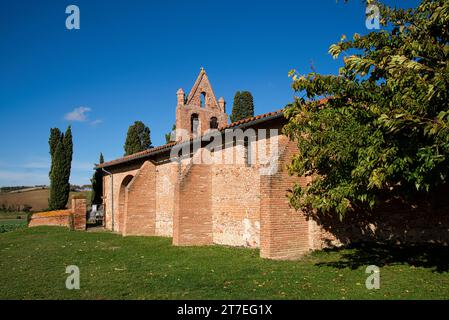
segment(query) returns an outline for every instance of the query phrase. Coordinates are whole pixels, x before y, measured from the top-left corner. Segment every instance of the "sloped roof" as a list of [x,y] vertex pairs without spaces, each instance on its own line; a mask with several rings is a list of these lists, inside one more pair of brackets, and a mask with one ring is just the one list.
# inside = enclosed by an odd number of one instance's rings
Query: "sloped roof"
[[[105,168],[129,162],[138,159],[149,157],[167,150],[169,150],[174,146],[183,143],[190,142],[186,141],[180,141],[178,142],[171,142],[167,144],[156,147],[139,152],[131,155],[126,156],[98,165],[96,165],[95,169],[101,168]],[[227,129],[233,128],[245,125],[249,125],[277,118],[283,117],[283,112],[284,108],[279,110],[240,120],[221,127],[218,130],[221,132]],[[203,136],[195,139],[201,139]],[[193,137],[190,141],[193,141]]]

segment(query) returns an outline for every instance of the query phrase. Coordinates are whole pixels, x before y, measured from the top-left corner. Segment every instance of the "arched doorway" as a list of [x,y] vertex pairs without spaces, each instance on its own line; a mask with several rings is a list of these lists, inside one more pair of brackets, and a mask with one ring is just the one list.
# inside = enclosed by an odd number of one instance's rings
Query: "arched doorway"
[[115,230],[121,232],[123,229],[124,216],[125,208],[125,200],[126,188],[129,184],[133,178],[133,176],[131,175],[127,175],[123,180],[120,186],[119,195],[119,203],[118,210],[115,222]]

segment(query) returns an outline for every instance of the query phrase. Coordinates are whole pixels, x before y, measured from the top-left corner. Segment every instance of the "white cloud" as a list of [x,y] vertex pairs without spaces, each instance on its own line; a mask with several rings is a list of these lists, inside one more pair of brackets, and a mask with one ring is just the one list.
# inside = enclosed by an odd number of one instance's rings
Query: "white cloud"
[[77,121],[84,122],[88,120],[87,118],[87,114],[86,113],[91,111],[91,109],[87,107],[79,107],[77,108],[76,108],[72,111],[66,114],[64,118],[69,121]]

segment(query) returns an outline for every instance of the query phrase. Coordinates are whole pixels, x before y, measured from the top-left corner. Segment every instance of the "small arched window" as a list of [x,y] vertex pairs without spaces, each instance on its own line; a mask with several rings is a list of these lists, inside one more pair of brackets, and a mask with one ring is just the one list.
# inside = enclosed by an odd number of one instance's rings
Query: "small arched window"
[[191,115],[191,133],[196,134],[198,133],[199,121],[198,116],[199,115],[195,113]]
[[200,96],[200,106],[201,108],[205,108],[206,104],[206,93],[204,92],[202,92]]
[[218,129],[218,122],[217,117],[212,117],[210,120],[210,129]]

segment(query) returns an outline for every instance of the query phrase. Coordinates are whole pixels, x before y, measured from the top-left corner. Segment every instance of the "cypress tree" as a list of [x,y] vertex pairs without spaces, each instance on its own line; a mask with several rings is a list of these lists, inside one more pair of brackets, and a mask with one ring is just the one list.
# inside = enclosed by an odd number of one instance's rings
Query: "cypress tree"
[[253,117],[254,115],[254,105],[253,98],[252,94],[248,91],[244,91],[241,93],[241,97],[240,97],[242,105],[242,113],[245,119],[246,118]]
[[73,146],[71,129],[70,125],[67,129],[65,134],[62,134],[58,128],[52,128],[50,132],[49,144],[51,157],[50,180],[50,195],[48,203],[51,210],[57,210],[64,209],[68,201],[70,190],[70,179],[71,165],[73,154]]
[[[102,180],[103,178],[103,174],[101,169],[97,169],[94,174],[91,180],[92,186],[91,203],[94,204],[101,204],[102,202],[103,186]],[[104,163],[104,160],[103,155],[101,152],[99,162],[100,164]]]
[[63,168],[63,177],[64,185],[62,191],[62,201],[65,200],[64,206],[66,205],[69,199],[70,189],[70,181],[71,167],[73,155],[73,145],[71,127],[69,126],[66,131],[63,137],[62,141],[64,150]]
[[240,112],[241,110],[241,104],[240,100],[241,92],[239,91],[238,90],[235,94],[233,104],[232,112],[230,118],[231,122],[235,122],[241,119],[242,119],[241,116]]
[[71,126],[69,126],[66,131],[63,138],[63,142],[66,154],[66,159],[69,166],[68,168],[69,170],[70,171],[73,154],[73,144],[72,137]]
[[57,128],[51,128],[50,131],[49,145],[50,149],[51,161],[51,165],[49,175],[50,177],[53,167],[53,160],[56,148],[58,144],[61,139],[61,131]]
[[49,210],[55,210],[63,209],[66,207],[67,201],[66,197],[64,195],[66,189],[64,173],[65,167],[65,151],[63,142],[60,139],[54,151],[52,163],[53,163],[53,168],[51,169],[50,180],[50,187]]
[[125,156],[133,154],[151,148],[150,130],[144,123],[140,121],[136,121],[135,123],[128,128],[127,136],[124,147],[125,152]]
[[233,107],[231,117],[231,122],[239,121],[239,120],[254,116],[254,107],[253,98],[251,93],[247,91],[237,91],[234,98]]

